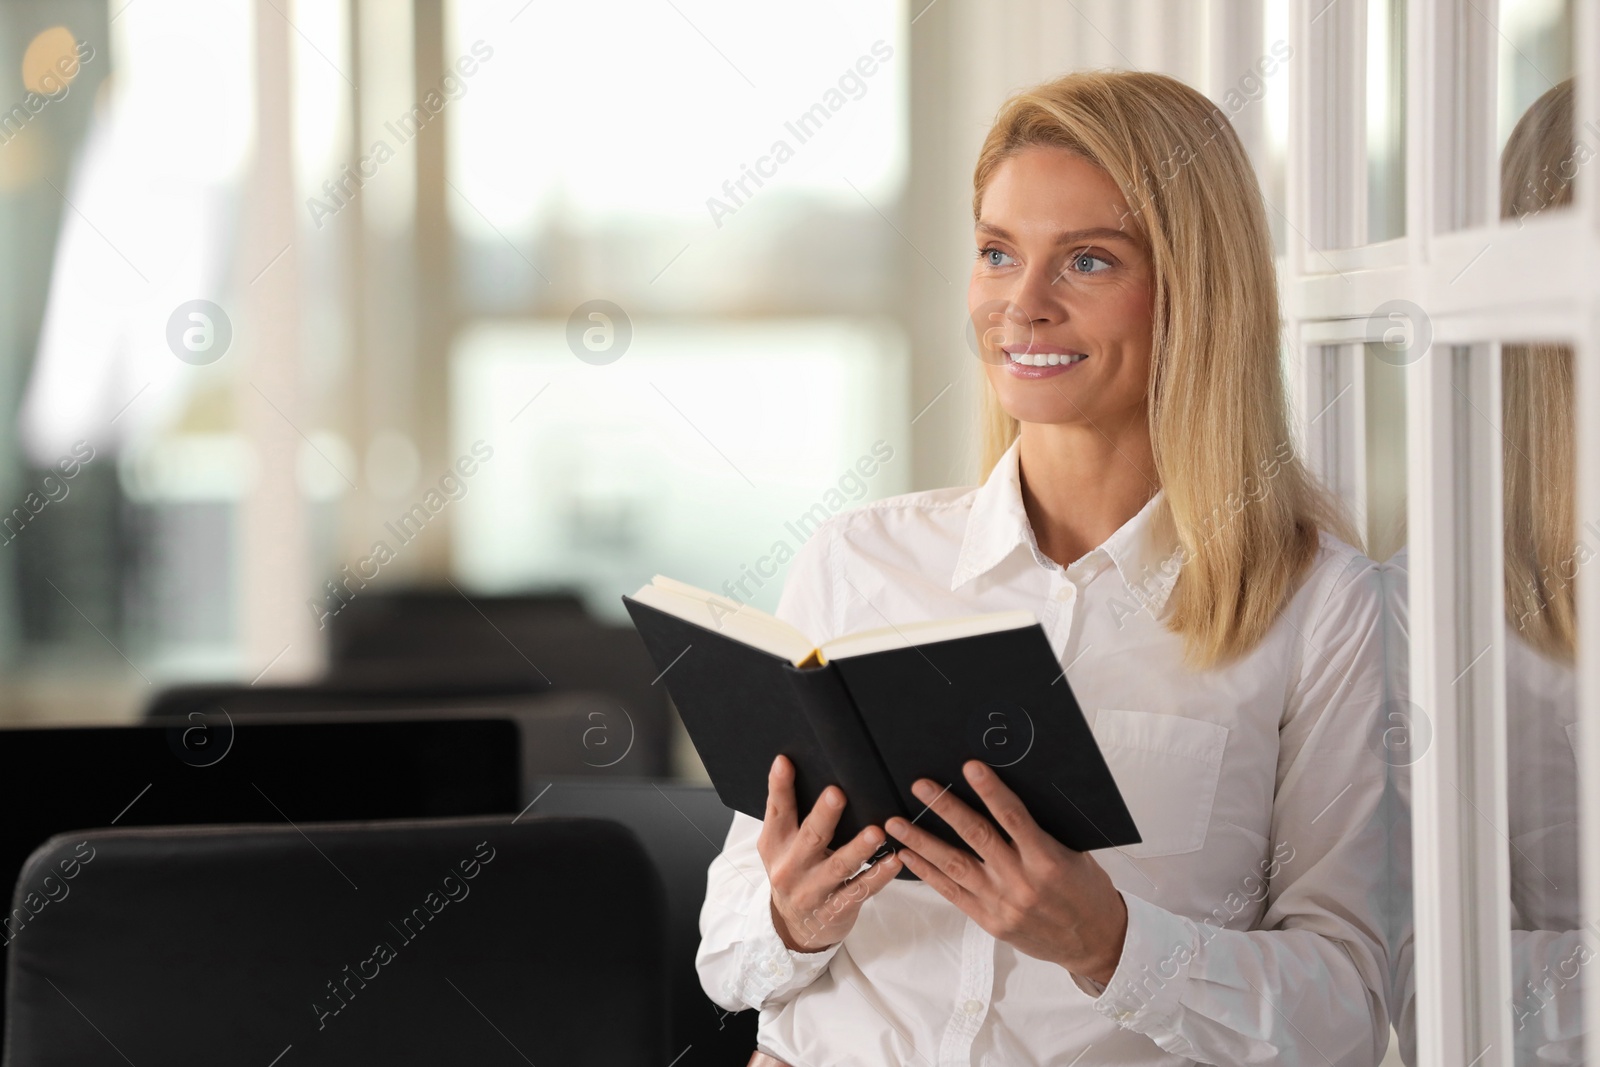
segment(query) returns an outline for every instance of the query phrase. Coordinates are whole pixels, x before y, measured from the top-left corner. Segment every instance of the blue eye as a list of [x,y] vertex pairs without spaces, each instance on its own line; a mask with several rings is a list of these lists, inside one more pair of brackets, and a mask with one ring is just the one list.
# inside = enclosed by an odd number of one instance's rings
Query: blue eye
[[1099,273],[1100,271],[1089,269],[1081,269],[1080,266],[1084,261],[1097,261],[1104,264],[1108,268],[1112,266],[1110,261],[1100,256],[1094,255],[1087,251],[1076,254],[1072,261],[1073,267],[1081,273]]
[[1006,264],[996,261],[993,257],[1001,257],[1010,258],[1008,254],[992,246],[977,249],[977,257],[984,261],[985,265],[993,267],[998,267]]

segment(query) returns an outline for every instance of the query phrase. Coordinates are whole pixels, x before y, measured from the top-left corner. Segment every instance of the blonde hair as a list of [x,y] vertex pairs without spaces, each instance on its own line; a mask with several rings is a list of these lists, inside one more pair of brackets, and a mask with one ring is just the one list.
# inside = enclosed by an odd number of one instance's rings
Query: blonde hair
[[[1571,662],[1575,655],[1576,600],[1572,574],[1576,567],[1575,455],[1576,449],[1572,348],[1562,343],[1504,344],[1502,348],[1504,581],[1506,617],[1532,647],[1553,658]],[[1569,78],[1543,94],[1518,121],[1501,156],[1501,217],[1524,216],[1571,203],[1575,148],[1573,80]]]
[[[1189,665],[1208,668],[1242,654],[1260,642],[1315,559],[1322,529],[1355,546],[1360,543],[1340,503],[1317,482],[1293,451],[1279,341],[1280,329],[1274,256],[1260,189],[1247,155],[1226,117],[1199,92],[1166,75],[1134,71],[1079,71],[1017,94],[1005,102],[981,148],[974,174],[973,219],[978,218],[985,189],[1000,165],[1018,151],[1033,146],[1064,148],[1101,168],[1115,181],[1129,207],[1125,217],[1151,254],[1154,275],[1153,324],[1148,413],[1155,465],[1166,496],[1162,522],[1174,531],[1184,551],[1166,627],[1184,637]],[[984,378],[980,468],[985,479],[1021,430]]]

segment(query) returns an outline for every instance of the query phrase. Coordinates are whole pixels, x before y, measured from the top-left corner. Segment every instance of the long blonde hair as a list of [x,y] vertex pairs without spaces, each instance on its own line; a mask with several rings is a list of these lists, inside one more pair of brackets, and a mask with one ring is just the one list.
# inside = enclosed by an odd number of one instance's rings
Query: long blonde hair
[[[1504,582],[1506,617],[1528,643],[1550,657],[1571,662],[1575,654],[1576,601],[1573,576],[1580,561],[1576,554],[1575,466],[1576,448],[1572,347],[1557,343],[1502,345]],[[1507,141],[1501,160],[1501,217],[1521,217],[1571,203],[1575,149],[1573,80],[1568,78],[1543,94],[1521,117]]]
[[[1249,651],[1266,634],[1315,558],[1322,529],[1353,545],[1360,543],[1339,502],[1316,481],[1294,452],[1279,345],[1280,327],[1273,250],[1260,189],[1247,155],[1226,117],[1198,91],[1162,74],[1132,71],[1076,71],[1006,100],[980,151],[974,174],[973,212],[977,220],[985,189],[999,166],[1023,147],[1063,147],[1101,168],[1114,180],[1126,201],[1131,228],[1149,248],[1154,270],[1153,326],[1148,411],[1155,465],[1166,496],[1164,516],[1184,550],[1166,627],[1185,637],[1185,658],[1192,667],[1214,666]],[[1020,431],[1019,422],[1005,413],[984,377],[980,468],[985,479]]]

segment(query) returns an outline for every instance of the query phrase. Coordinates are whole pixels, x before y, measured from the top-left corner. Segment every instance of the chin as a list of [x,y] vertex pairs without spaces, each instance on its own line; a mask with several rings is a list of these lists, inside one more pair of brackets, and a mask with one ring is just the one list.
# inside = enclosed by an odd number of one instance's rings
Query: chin
[[1075,396],[1061,383],[1050,379],[1028,382],[1006,380],[996,383],[991,379],[1001,408],[1010,416],[1020,422],[1035,423],[1061,423],[1082,421],[1086,414],[1092,415],[1085,404],[1074,404]]

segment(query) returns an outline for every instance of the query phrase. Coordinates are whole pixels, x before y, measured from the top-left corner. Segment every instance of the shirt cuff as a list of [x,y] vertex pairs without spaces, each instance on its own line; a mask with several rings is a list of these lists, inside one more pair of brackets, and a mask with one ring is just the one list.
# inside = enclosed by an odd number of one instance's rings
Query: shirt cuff
[[[1193,921],[1125,892],[1121,893],[1129,916],[1122,953],[1110,981],[1092,1002],[1095,1010],[1121,1027],[1149,1035],[1170,1031],[1192,966],[1199,949],[1199,932]],[[1080,976],[1073,976],[1080,988],[1093,994],[1096,984]]]
[[757,1008],[770,999],[791,993],[811,983],[826,968],[842,942],[838,942],[815,952],[800,952],[789,949],[776,930],[771,916],[771,890],[769,882],[754,898],[741,928],[739,962],[735,978],[729,980],[727,992],[747,1004]]

